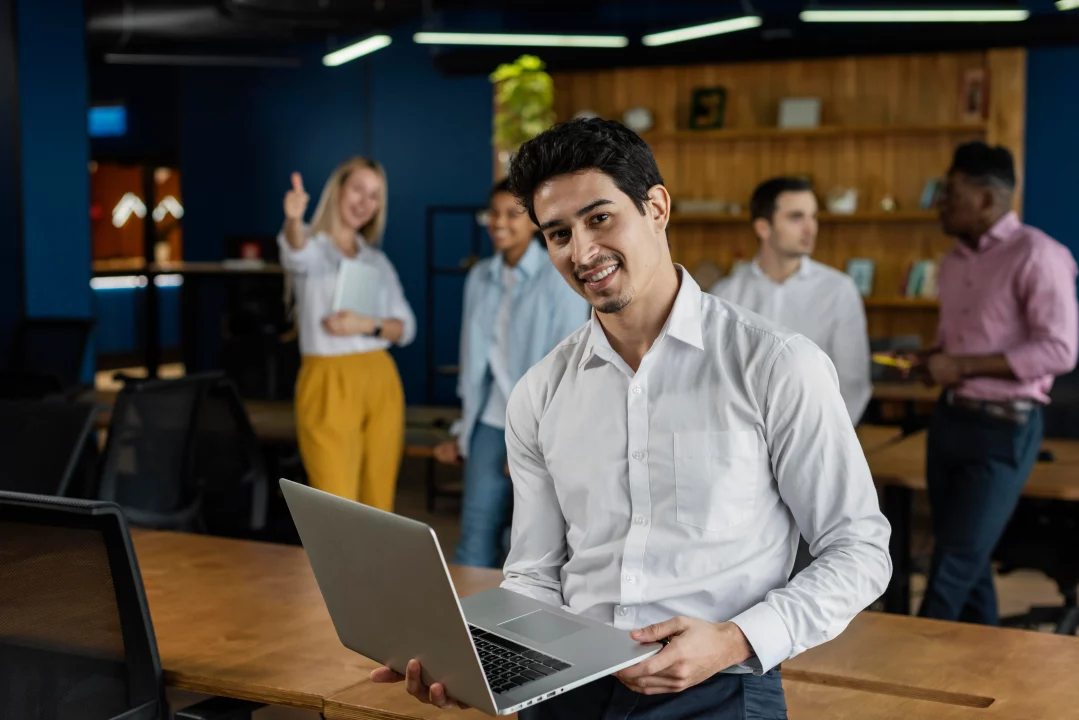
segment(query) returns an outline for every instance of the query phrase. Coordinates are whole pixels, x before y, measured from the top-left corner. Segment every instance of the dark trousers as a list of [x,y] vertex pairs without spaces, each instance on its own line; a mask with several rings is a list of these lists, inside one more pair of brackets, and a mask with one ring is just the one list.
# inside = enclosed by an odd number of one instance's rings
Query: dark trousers
[[991,556],[1018,502],[1022,489],[1039,453],[1043,427],[1041,409],[1036,407],[1026,423],[1020,424],[948,405],[943,399],[937,403],[929,429],[927,447],[927,482],[935,544],[927,589],[919,614],[924,617],[992,625],[1000,624],[991,564]]
[[786,705],[779,671],[771,671],[763,676],[719,674],[700,684],[679,693],[647,696],[633,692],[613,677],[606,677],[520,712],[522,720],[787,720]]

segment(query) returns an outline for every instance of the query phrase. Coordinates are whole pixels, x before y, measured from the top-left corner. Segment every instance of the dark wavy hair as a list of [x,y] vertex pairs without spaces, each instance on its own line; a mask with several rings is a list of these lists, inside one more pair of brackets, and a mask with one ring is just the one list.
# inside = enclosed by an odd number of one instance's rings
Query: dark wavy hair
[[560,123],[527,142],[518,150],[512,161],[508,180],[514,193],[524,205],[533,221],[539,226],[534,207],[534,193],[541,184],[554,177],[589,170],[597,170],[609,176],[618,188],[635,202],[643,216],[648,200],[648,190],[664,183],[650,148],[638,135],[618,122],[596,118],[586,118]]
[[969,178],[984,185],[997,184],[1012,191],[1016,185],[1016,174],[1012,153],[1004,146],[990,146],[984,142],[976,141],[961,145],[956,149],[951,170],[961,172]]

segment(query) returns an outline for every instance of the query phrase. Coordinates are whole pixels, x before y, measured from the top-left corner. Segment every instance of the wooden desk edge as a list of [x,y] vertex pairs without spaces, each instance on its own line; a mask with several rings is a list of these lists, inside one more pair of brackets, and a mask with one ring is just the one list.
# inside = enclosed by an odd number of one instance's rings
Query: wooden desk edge
[[[229,698],[322,713],[327,698],[319,694],[293,692],[265,686],[254,687],[186,674],[180,674],[166,670],[164,674],[165,684],[169,687],[202,694]],[[336,695],[352,687],[348,685],[329,694]]]

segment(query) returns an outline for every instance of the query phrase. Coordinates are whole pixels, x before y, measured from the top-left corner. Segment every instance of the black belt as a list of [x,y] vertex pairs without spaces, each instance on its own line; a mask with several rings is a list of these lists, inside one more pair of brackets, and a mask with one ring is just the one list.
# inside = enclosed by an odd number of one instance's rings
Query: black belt
[[1032,412],[1039,406],[1037,402],[1030,400],[1019,400],[991,401],[965,397],[957,394],[954,390],[947,390],[944,395],[945,402],[951,406],[979,413],[1018,424],[1024,424],[1029,421]]

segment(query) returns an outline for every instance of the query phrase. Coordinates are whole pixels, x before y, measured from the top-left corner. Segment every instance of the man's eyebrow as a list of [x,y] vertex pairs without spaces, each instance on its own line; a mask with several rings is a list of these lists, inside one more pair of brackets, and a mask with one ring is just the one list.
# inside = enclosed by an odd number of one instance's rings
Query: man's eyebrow
[[[614,204],[613,201],[600,198],[576,211],[575,217],[582,217],[598,207],[609,204]],[[544,223],[538,227],[540,231],[545,231],[565,223],[561,218],[557,218]]]

